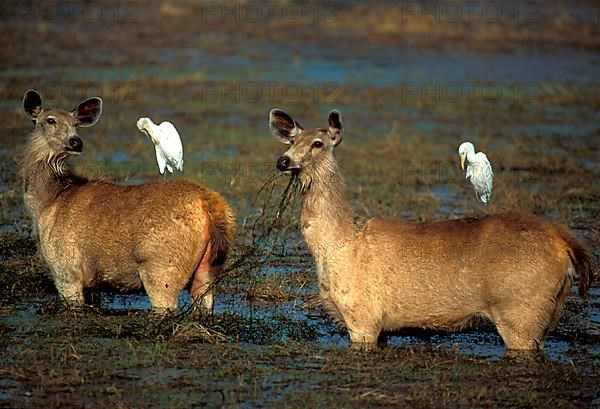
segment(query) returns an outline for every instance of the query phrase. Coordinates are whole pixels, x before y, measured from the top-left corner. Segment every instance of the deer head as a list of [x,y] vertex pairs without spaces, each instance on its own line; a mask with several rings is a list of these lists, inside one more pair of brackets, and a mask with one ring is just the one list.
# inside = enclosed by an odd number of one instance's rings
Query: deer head
[[301,180],[312,179],[317,173],[333,164],[334,160],[333,152],[335,147],[342,143],[343,125],[341,114],[338,110],[331,110],[328,120],[329,125],[327,129],[317,127],[305,129],[289,115],[284,111],[274,108],[270,113],[270,127],[272,134],[282,142],[291,146],[277,161],[277,168],[282,171],[290,171],[300,176]]
[[32,120],[35,126],[35,130],[42,136],[51,152],[49,152],[50,156],[69,155],[78,154],[82,152],[83,142],[79,137],[77,133],[77,127],[88,127],[94,125],[100,118],[102,111],[102,100],[97,97],[86,99],[70,112],[59,108],[44,109],[42,106],[42,99],[39,93],[34,90],[30,90],[25,93],[22,104],[26,116]]

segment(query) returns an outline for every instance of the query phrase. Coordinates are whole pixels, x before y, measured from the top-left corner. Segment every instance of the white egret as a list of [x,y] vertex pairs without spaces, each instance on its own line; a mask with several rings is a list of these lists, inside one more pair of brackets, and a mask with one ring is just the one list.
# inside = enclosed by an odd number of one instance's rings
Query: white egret
[[156,157],[160,173],[164,175],[165,168],[172,174],[175,168],[183,173],[183,146],[178,132],[171,122],[163,122],[159,125],[154,124],[150,118],[138,118],[137,125],[138,129],[147,135],[155,145]]
[[464,142],[459,147],[458,153],[459,153],[461,161],[461,169],[464,170],[465,160],[467,163],[466,178],[469,179],[474,188],[477,197],[482,203],[486,204],[490,201],[493,185],[493,178],[494,176],[491,164],[484,152],[475,153],[475,149],[473,144],[469,142]]

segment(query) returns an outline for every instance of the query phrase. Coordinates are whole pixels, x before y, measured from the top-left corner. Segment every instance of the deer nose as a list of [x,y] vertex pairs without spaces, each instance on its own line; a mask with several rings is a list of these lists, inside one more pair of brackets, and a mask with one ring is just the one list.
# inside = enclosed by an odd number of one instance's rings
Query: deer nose
[[73,137],[69,139],[69,144],[70,150],[78,152],[82,152],[83,142],[79,137]]
[[287,170],[289,168],[291,160],[290,159],[288,156],[282,156],[278,158],[277,163],[277,168],[281,171]]

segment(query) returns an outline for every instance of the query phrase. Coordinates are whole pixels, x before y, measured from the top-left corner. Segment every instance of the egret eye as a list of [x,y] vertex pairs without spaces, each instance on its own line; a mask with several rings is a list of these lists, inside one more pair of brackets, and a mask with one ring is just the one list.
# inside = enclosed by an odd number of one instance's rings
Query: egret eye
[[316,141],[314,141],[312,145],[312,148],[322,148],[323,146],[323,142],[318,140]]
[[56,124],[56,120],[55,119],[50,117],[51,118],[47,118],[46,122],[51,125],[55,125]]

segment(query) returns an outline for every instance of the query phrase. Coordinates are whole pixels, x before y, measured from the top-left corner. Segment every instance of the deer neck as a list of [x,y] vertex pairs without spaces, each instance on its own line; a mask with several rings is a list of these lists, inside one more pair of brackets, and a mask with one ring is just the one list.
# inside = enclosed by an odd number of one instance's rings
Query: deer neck
[[306,242],[316,261],[320,281],[326,279],[332,263],[341,250],[354,240],[355,232],[355,226],[354,215],[345,198],[345,182],[337,167],[335,160],[330,161],[307,177],[301,177],[303,189],[303,203],[301,215],[301,221],[302,231]]
[[71,186],[75,184],[82,184],[85,180],[74,175],[68,162],[69,155],[65,153],[53,156],[52,151],[43,137],[34,132],[25,151],[21,166],[21,173],[24,189],[24,198],[27,209],[35,219],[36,223],[42,212],[54,203],[57,197]]

